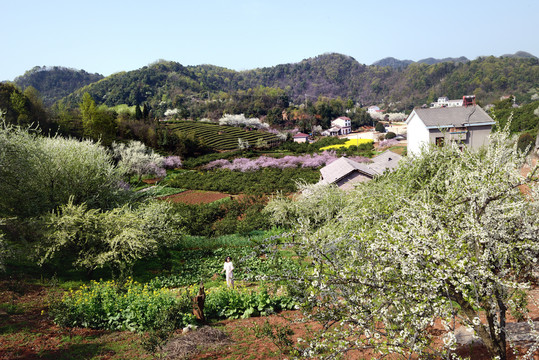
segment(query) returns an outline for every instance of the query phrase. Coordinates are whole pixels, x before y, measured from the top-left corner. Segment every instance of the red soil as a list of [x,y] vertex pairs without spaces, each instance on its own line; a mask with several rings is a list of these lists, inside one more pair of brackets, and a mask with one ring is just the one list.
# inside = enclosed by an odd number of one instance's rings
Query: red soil
[[189,190],[176,194],[163,197],[159,199],[165,199],[174,202],[178,203],[180,202],[190,204],[199,204],[203,203],[205,204],[209,203],[225,198],[230,197],[230,195],[225,193],[215,192],[196,190]]

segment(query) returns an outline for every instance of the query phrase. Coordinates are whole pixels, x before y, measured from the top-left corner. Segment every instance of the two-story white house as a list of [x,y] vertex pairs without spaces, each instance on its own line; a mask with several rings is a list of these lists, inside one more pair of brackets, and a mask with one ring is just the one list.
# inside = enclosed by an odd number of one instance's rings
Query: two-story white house
[[428,144],[435,144],[439,146],[452,142],[456,142],[461,145],[476,149],[488,143],[491,130],[495,122],[480,106],[475,105],[471,106],[450,107],[432,108],[418,108],[414,109],[406,121],[407,129],[408,154],[416,154],[420,153],[422,147],[428,146]]
[[341,116],[331,122],[331,129],[329,129],[329,132],[334,135],[346,135],[350,133],[351,133],[351,119],[347,117],[343,116]]

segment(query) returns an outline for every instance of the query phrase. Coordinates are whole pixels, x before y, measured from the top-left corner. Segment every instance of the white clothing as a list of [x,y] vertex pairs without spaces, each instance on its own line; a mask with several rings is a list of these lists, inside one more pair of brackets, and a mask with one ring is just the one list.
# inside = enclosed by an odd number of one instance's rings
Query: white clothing
[[233,275],[233,271],[234,267],[232,262],[231,261],[229,262],[225,262],[224,265],[224,269],[226,276],[227,285],[232,287],[234,286]]

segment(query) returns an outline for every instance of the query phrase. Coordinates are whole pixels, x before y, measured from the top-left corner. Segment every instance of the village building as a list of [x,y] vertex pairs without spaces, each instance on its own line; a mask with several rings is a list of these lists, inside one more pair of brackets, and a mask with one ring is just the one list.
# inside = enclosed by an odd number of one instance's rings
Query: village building
[[370,106],[367,108],[367,112],[370,114],[382,112],[380,108],[377,106]]
[[420,153],[421,149],[429,144],[435,144],[439,146],[452,142],[456,142],[460,145],[475,149],[487,144],[492,127],[496,123],[481,107],[477,105],[470,99],[468,101],[464,99],[465,106],[430,108],[418,108],[414,109],[406,121],[407,129],[408,154],[416,154]]
[[437,101],[438,102],[433,102],[430,107],[433,108],[448,107],[452,107],[463,106],[463,99],[451,100],[447,97],[439,97]]
[[347,190],[353,189],[354,184],[361,182],[368,181],[377,176],[382,174],[386,171],[391,171],[397,167],[401,156],[389,150],[373,158],[371,163],[360,163],[344,157],[338,159],[320,169],[321,175],[321,179],[319,183],[328,184],[336,184],[340,189]]
[[341,116],[336,119],[331,121],[331,128],[322,132],[322,135],[329,136],[335,136],[346,135],[350,133],[351,133],[351,119],[347,117],[343,116]]
[[298,133],[293,136],[293,141],[297,143],[309,143],[309,135],[304,133]]

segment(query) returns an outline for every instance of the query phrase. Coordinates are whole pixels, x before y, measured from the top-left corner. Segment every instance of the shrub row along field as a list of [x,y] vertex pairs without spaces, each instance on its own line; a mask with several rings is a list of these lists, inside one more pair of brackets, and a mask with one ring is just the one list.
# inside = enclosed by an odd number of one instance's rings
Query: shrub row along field
[[167,186],[185,189],[197,189],[223,192],[231,194],[271,194],[281,191],[286,193],[290,193],[296,191],[296,182],[316,183],[320,179],[320,174],[318,170],[310,168],[287,168],[282,170],[275,168],[264,168],[256,171],[244,172],[226,170],[200,171],[177,170],[172,173],[163,181]]
[[277,145],[280,141],[276,135],[270,133],[257,131],[248,131],[240,128],[229,126],[221,126],[216,124],[197,122],[181,121],[183,122],[174,122],[169,124],[170,129],[177,132],[186,133],[195,133],[196,136],[204,140],[207,145],[216,150],[232,150],[238,148],[238,138],[248,142],[250,147],[255,147]]

